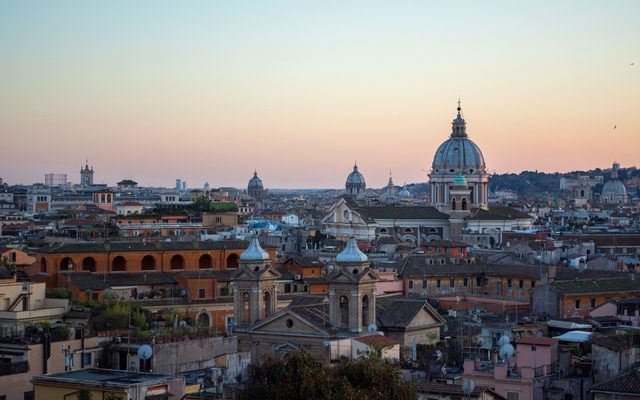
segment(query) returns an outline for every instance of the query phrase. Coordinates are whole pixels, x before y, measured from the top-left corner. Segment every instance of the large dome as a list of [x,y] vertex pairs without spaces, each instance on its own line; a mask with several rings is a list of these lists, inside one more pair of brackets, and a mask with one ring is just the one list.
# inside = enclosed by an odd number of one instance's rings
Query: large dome
[[465,137],[451,137],[439,146],[435,154],[432,167],[435,172],[464,173],[472,173],[478,170],[482,170],[486,167],[484,158],[482,153],[478,146],[471,140]]
[[432,167],[434,172],[451,173],[472,173],[486,168],[484,157],[480,149],[473,141],[469,139],[466,130],[466,123],[461,114],[461,107],[458,105],[456,118],[452,121],[452,132],[450,138],[448,139],[439,146],[435,154]]
[[605,183],[602,190],[602,195],[626,195],[626,189],[624,185],[621,181],[616,179],[617,180],[610,180]]

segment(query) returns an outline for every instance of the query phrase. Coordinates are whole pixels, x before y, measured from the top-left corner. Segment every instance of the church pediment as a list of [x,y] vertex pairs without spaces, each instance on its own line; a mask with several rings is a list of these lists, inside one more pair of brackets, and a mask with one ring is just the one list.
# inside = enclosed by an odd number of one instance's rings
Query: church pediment
[[343,271],[338,271],[332,276],[327,280],[330,282],[349,282],[349,283],[357,281],[357,277],[351,273],[350,273]]
[[265,270],[263,270],[259,275],[259,280],[277,279],[281,277],[281,274],[275,270],[270,267]]
[[246,270],[246,269],[241,268],[231,277],[235,279],[236,280],[254,280],[256,279],[256,275],[255,275],[251,272]]
[[328,336],[328,332],[326,331],[324,326],[317,326],[303,318],[290,309],[286,309],[263,321],[259,322],[249,329],[251,332],[266,332],[275,334],[298,335],[317,335]]

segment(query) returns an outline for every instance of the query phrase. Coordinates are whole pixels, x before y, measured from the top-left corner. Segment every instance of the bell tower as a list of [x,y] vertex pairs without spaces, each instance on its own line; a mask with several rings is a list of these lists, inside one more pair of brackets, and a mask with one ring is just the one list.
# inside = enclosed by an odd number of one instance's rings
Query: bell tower
[[82,187],[87,187],[93,185],[93,178],[94,172],[93,167],[89,168],[88,164],[88,160],[87,159],[85,166],[81,167],[80,174],[81,181],[80,183]]
[[329,288],[329,302],[330,320],[333,326],[339,330],[348,331],[354,333],[366,332],[369,325],[374,324],[376,320],[375,305],[375,285],[378,280],[378,276],[371,268],[367,256],[358,248],[355,240],[352,236],[347,243],[346,247],[336,258],[336,268],[328,278]]
[[248,247],[239,258],[239,268],[234,277],[234,305],[236,324],[240,326],[247,326],[275,314],[277,301],[277,279],[281,276],[272,266],[269,254],[262,249],[257,238],[253,237]]

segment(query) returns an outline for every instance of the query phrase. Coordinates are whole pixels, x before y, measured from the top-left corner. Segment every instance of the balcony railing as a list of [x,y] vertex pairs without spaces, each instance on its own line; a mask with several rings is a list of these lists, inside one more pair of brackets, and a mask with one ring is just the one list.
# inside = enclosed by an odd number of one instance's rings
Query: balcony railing
[[16,374],[29,372],[29,365],[28,361],[18,361],[20,362],[4,363],[0,363],[0,376]]

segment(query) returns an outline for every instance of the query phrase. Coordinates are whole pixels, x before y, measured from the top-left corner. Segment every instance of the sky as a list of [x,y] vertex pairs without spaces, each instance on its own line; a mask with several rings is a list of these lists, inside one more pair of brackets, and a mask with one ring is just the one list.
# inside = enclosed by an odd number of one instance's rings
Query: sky
[[189,187],[245,186],[255,168],[268,188],[341,188],[355,160],[370,187],[384,187],[391,171],[395,184],[426,181],[436,147],[448,137],[460,97],[469,135],[482,149],[489,171],[500,173],[527,170],[568,171],[610,166],[616,160],[624,167],[637,165],[640,145],[640,1],[620,1],[312,1],[17,1],[0,1],[0,176],[9,184],[43,182],[45,172],[65,173],[76,183],[86,158],[95,167],[95,182],[113,184],[128,177],[145,186],[173,186],[177,177],[187,181]]

